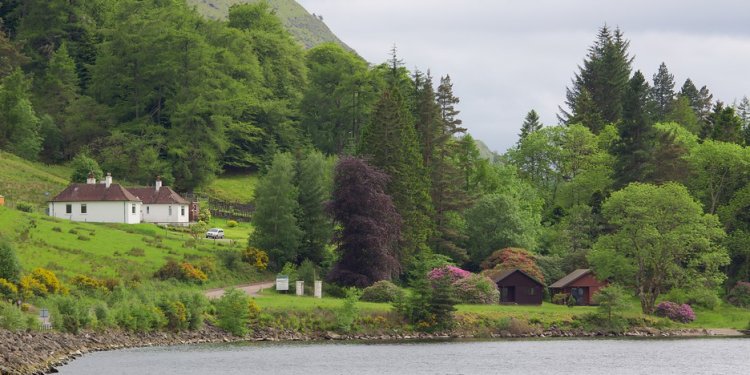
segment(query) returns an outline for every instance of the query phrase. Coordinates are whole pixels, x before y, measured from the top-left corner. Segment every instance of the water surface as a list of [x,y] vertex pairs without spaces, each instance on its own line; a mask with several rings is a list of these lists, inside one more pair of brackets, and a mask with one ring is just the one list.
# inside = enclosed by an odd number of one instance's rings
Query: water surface
[[258,343],[179,346],[131,349],[89,354],[59,369],[61,374],[260,374],[351,374],[364,375],[405,374],[674,374],[750,374],[750,338],[704,338],[700,339],[556,339],[530,340],[364,343]]

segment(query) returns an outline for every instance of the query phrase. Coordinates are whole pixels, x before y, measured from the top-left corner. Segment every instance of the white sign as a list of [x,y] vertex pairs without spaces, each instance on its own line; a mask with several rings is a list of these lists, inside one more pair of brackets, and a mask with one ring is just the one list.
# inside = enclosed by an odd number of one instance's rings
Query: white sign
[[322,298],[322,281],[318,280],[317,279],[314,283],[314,297],[317,298]]
[[276,279],[276,290],[279,291],[288,291],[289,289],[289,277],[286,275],[278,275]]
[[303,296],[304,294],[304,281],[296,281],[296,295],[299,296]]

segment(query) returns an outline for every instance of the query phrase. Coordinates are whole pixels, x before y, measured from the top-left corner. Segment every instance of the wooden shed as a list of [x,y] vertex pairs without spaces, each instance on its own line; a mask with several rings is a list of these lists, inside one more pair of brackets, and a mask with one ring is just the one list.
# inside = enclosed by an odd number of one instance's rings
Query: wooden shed
[[598,280],[590,269],[577,269],[551,285],[550,288],[552,296],[562,293],[574,297],[578,305],[591,305],[593,295],[597,293],[599,290],[607,285],[606,281]]
[[543,283],[521,270],[517,269],[509,269],[491,278],[497,285],[500,292],[500,303],[514,303],[522,305],[538,305],[542,304],[544,287]]

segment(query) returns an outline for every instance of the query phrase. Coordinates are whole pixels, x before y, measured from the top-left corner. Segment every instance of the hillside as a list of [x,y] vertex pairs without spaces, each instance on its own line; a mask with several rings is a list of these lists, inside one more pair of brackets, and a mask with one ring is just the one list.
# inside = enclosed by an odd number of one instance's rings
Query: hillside
[[[294,0],[267,0],[270,5],[275,9],[276,15],[280,18],[287,29],[294,37],[308,49],[320,44],[327,42],[334,42],[351,51],[354,51],[343,42],[329,29],[320,16],[310,14],[307,10]],[[209,18],[214,19],[221,19],[227,16],[229,9],[233,4],[255,2],[260,0],[187,0],[188,5],[195,6],[200,13]]]
[[495,161],[498,155],[495,151],[493,151],[482,141],[478,139],[475,139],[476,145],[482,158],[487,159],[491,161]]
[[59,165],[49,166],[38,163],[31,162],[4,151],[0,151],[0,193],[10,205],[15,205],[19,200],[41,205],[67,186],[71,172],[69,168]]

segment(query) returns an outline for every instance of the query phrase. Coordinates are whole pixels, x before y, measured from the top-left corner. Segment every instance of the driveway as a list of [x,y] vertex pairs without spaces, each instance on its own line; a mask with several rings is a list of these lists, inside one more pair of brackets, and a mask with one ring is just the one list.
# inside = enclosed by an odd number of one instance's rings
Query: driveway
[[[261,290],[271,288],[275,286],[275,281],[266,281],[262,282],[234,286],[235,289],[239,289],[243,291],[247,294],[251,296],[257,296]],[[220,298],[229,287],[225,288],[220,288],[208,290],[204,294],[210,299]]]

